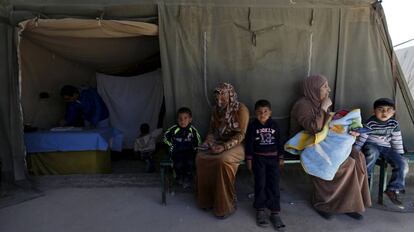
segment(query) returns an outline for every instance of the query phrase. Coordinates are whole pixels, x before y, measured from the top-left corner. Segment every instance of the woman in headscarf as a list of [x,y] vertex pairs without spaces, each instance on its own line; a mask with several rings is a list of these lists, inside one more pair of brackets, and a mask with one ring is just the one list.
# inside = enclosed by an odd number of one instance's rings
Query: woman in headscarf
[[197,177],[197,200],[200,207],[204,209],[213,209],[213,213],[219,218],[225,218],[232,214],[236,209],[235,178],[240,161],[244,160],[244,149],[241,143],[244,139],[249,119],[249,113],[247,107],[238,101],[236,92],[231,84],[225,83],[220,83],[214,91],[215,103],[216,103],[212,110],[212,114],[208,134],[205,141],[202,146],[206,148],[206,151],[201,151],[196,155]]
[[[331,219],[334,213],[344,213],[353,218],[359,220],[363,219],[362,212],[371,205],[371,201],[367,177],[365,159],[363,154],[353,148],[350,155],[340,166],[332,181],[327,181],[311,175],[313,186],[312,204],[316,211],[323,217],[327,219]],[[294,105],[291,112],[291,120],[290,135],[292,136],[302,130],[315,134],[322,130],[324,124],[328,118],[329,108],[332,104],[329,94],[330,90],[327,79],[321,75],[314,75],[306,78],[303,83],[303,97],[298,100]]]

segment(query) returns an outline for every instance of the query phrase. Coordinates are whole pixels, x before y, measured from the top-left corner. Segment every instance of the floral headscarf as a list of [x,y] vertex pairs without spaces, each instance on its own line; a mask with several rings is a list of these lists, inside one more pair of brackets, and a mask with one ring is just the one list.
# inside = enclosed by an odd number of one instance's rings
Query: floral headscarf
[[227,106],[223,109],[221,109],[217,106],[215,106],[215,110],[217,114],[219,123],[218,128],[220,135],[222,135],[229,131],[236,129],[240,127],[238,120],[238,116],[237,113],[239,109],[240,103],[238,100],[237,95],[232,85],[228,83],[221,83],[215,88],[214,92],[222,94],[223,93],[228,93],[229,99]]

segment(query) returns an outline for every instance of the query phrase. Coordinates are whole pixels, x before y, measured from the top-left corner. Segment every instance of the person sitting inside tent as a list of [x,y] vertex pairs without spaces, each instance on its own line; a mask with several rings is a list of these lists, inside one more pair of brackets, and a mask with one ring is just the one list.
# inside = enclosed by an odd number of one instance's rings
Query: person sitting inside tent
[[140,133],[139,137],[136,138],[134,145],[134,151],[138,154],[139,154],[142,160],[146,160],[145,161],[147,165],[146,168],[146,172],[150,173],[155,171],[155,167],[153,157],[153,153],[155,152],[156,148],[156,142],[157,138],[161,135],[162,131],[162,127],[154,130],[150,132],[150,127],[148,123],[144,123],[140,125]]
[[105,104],[102,99],[98,94],[96,89],[91,87],[78,89],[79,88],[69,85],[64,85],[61,90],[61,95],[65,103],[67,103],[66,108],[65,119],[61,124],[64,126],[74,126],[78,127],[89,126],[96,127],[100,128],[109,126],[109,112]]

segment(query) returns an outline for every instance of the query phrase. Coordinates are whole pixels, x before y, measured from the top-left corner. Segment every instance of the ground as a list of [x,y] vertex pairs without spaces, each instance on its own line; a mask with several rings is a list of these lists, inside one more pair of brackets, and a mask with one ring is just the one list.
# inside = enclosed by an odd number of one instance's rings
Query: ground
[[[161,205],[161,196],[159,184],[159,173],[149,174],[137,173],[106,175],[91,175],[87,176],[79,175],[38,177],[34,179],[43,196],[16,204],[0,208],[0,232],[61,232],[84,231],[93,232],[120,231],[124,232],[135,231],[149,231],[153,232],[162,231],[224,231],[228,232],[255,231],[274,231],[273,227],[263,229],[256,226],[252,206],[252,200],[247,197],[252,190],[252,181],[247,170],[242,167],[239,171],[236,185],[239,202],[238,209],[235,214],[224,220],[217,219],[210,213],[197,208],[193,194],[184,191],[179,188],[175,188],[174,194],[168,194],[166,206]],[[392,212],[393,207],[386,198],[386,208],[375,204],[364,213],[364,220],[357,221],[345,215],[336,215],[332,220],[328,221],[322,218],[311,208],[309,203],[311,188],[309,178],[302,171],[300,166],[290,165],[282,175],[281,192],[282,218],[287,226],[285,231],[319,231],[361,231],[366,232],[397,231],[413,231],[414,226],[413,213]],[[413,203],[410,199],[414,199],[414,183],[411,175],[407,185],[406,202],[411,208]],[[374,191],[372,200],[376,202],[376,196]]]

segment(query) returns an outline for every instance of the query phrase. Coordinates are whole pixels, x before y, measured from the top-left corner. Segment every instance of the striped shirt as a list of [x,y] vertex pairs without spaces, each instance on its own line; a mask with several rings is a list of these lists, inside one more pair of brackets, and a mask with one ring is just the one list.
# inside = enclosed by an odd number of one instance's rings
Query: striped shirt
[[393,118],[391,118],[384,122],[379,120],[375,116],[371,116],[364,124],[364,126],[372,131],[366,133],[362,133],[358,138],[354,145],[356,149],[361,150],[361,149],[365,143],[371,143],[375,144],[379,146],[388,147],[392,147],[394,151],[400,154],[404,153],[402,137],[398,121]]

